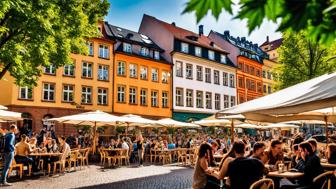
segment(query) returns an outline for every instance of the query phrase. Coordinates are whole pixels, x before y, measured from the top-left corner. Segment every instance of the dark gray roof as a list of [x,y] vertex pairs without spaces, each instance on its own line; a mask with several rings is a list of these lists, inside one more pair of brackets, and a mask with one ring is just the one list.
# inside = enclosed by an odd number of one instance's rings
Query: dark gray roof
[[143,34],[136,32],[123,28],[109,24],[106,21],[105,23],[106,28],[108,28],[106,32],[108,36],[114,39],[127,42],[129,43],[133,43],[153,49],[160,51],[165,51],[156,44],[147,36]]

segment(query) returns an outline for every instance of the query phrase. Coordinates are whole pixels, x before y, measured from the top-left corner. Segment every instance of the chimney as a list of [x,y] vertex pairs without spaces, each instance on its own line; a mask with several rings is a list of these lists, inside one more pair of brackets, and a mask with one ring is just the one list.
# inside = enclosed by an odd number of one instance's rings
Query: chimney
[[230,34],[229,30],[225,30],[224,32],[224,36],[229,36]]
[[[243,43],[246,41],[246,38],[244,37],[242,37],[241,40]],[[249,41],[247,41],[247,42],[248,42]]]
[[176,26],[175,22],[172,22],[171,25]]
[[269,36],[266,36],[266,41],[268,44],[269,40]]
[[203,35],[204,33],[203,28],[204,30],[204,26],[203,25],[199,25],[199,36]]

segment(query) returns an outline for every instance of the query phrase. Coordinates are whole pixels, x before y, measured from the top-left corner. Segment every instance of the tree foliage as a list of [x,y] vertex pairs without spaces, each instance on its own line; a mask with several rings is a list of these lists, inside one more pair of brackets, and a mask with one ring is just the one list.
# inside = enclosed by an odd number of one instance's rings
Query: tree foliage
[[335,43],[329,46],[322,45],[312,41],[306,38],[306,32],[301,32],[297,34],[289,33],[284,33],[283,38],[283,42],[279,50],[279,66],[275,70],[279,75],[280,80],[278,88],[282,89],[327,73],[332,72],[336,70],[336,56],[335,58],[336,51],[336,47]]
[[[322,44],[330,44],[334,42],[336,38],[336,0],[322,0],[318,1],[314,0],[240,0],[239,3],[240,9],[235,18],[247,20],[249,32],[251,32],[262,24],[263,20],[266,19],[275,23],[280,22],[278,29],[279,32],[296,32],[305,31],[310,40],[318,42]],[[183,12],[183,13],[192,12],[194,11],[198,22],[211,10],[212,14],[218,19],[220,13],[224,10],[232,14],[232,7],[233,3],[232,0],[189,0]]]
[[41,72],[41,66],[47,66],[52,64],[56,67],[72,63],[70,56],[71,53],[81,53],[86,54],[88,50],[85,44],[85,39],[99,36],[97,25],[99,20],[103,20],[103,18],[107,13],[109,6],[108,0],[7,0],[0,0],[0,80],[7,71],[15,78],[18,85],[35,85],[37,80]]

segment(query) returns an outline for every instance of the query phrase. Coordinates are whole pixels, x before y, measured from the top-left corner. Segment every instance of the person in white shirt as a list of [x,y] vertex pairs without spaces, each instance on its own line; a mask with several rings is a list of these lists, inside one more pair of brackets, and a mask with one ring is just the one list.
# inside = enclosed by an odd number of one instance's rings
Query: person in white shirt
[[125,138],[122,138],[121,141],[121,145],[122,143],[121,147],[122,149],[126,149],[129,150],[129,147],[126,141],[125,142]]

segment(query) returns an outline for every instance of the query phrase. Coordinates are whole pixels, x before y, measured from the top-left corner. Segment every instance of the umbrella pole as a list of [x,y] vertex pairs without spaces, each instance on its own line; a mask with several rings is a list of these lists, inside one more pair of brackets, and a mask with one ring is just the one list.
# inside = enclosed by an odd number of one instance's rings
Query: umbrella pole
[[94,129],[93,144],[92,148],[93,150],[93,154],[95,154],[96,150],[96,139],[97,131],[96,133],[97,129],[96,123],[95,121]]
[[125,133],[125,137],[127,137],[128,131],[129,123],[127,123],[126,132]]
[[328,128],[328,120],[326,115],[324,118],[325,120],[326,136],[326,148],[327,150],[328,142],[329,135]]
[[234,121],[235,120],[231,119],[231,144],[233,144],[234,140]]

